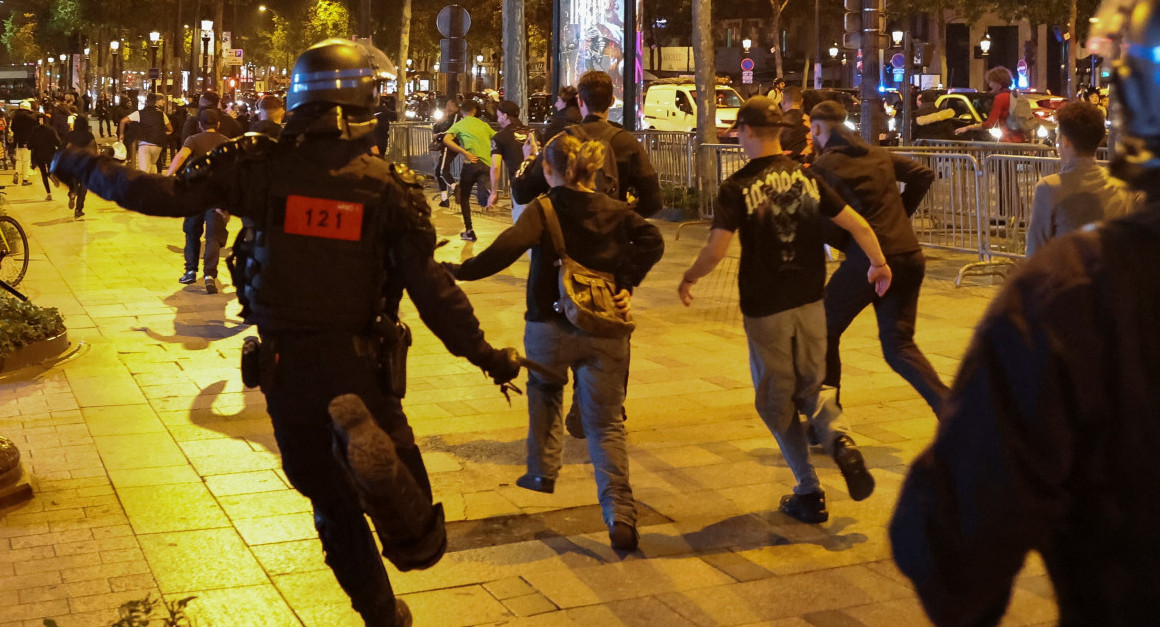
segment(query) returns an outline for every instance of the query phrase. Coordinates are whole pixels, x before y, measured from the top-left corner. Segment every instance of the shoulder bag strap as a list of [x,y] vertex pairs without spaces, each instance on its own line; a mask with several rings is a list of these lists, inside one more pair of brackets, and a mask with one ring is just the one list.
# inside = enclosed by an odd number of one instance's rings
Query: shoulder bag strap
[[557,256],[562,259],[566,259],[567,256],[564,239],[558,217],[550,200],[547,194],[543,194],[538,199],[544,215],[545,226],[548,230]]

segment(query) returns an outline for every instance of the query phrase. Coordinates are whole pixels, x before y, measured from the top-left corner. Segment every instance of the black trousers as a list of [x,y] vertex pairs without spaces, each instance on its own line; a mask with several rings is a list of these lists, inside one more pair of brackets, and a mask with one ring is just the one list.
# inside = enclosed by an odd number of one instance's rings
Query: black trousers
[[435,177],[440,191],[447,191],[455,182],[451,172],[451,166],[458,154],[447,148],[444,148],[438,152],[435,170]]
[[477,199],[482,207],[486,204],[486,199],[490,192],[490,168],[482,160],[476,163],[465,161],[462,167],[459,184],[457,191],[457,199],[460,205],[466,231],[473,230],[470,208],[470,195],[472,188],[478,184]]
[[825,290],[825,304],[828,338],[827,363],[825,384],[839,388],[841,378],[841,362],[839,346],[841,336],[861,311],[870,305],[874,306],[878,324],[879,337],[884,357],[890,367],[907,381],[937,413],[948,391],[933,367],[914,342],[914,338],[919,292],[925,273],[925,261],[921,251],[886,257],[893,274],[892,285],[884,296],[878,297],[867,278],[870,262],[858,246],[852,243],[846,258],[830,278]]
[[[295,489],[312,501],[315,522],[330,569],[368,625],[394,625],[395,600],[388,576],[351,480],[336,457],[334,446],[335,432],[327,409],[331,399],[343,394],[358,394],[382,430],[392,438],[402,461],[430,501],[431,489],[427,473],[399,399],[384,392],[375,360],[356,348],[354,337],[342,334],[263,334],[261,383],[286,475]],[[379,529],[380,541],[390,542]]]

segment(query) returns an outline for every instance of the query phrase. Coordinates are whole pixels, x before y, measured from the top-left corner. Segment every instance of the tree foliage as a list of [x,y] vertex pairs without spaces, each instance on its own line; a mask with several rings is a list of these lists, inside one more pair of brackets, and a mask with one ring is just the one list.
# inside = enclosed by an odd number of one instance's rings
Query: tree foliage
[[3,21],[4,31],[0,36],[0,41],[5,47],[9,60],[17,63],[40,58],[42,53],[37,40],[37,23],[33,14],[29,13],[21,14],[13,13]]

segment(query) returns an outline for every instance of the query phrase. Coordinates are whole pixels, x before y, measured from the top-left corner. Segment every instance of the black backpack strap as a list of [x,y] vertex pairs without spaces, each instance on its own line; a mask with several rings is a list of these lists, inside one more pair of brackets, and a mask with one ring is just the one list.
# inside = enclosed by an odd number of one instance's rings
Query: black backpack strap
[[550,200],[546,194],[537,197],[539,202],[545,219],[545,226],[548,230],[554,248],[557,255],[560,259],[566,259],[567,256],[564,239],[558,217]]

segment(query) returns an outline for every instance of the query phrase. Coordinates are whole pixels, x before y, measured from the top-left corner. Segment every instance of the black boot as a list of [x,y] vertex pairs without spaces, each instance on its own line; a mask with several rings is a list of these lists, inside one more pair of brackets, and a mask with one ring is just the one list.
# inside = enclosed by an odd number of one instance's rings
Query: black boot
[[826,508],[824,491],[819,490],[806,494],[795,494],[782,497],[779,510],[789,516],[804,523],[814,524],[826,522],[828,518],[828,512]]

